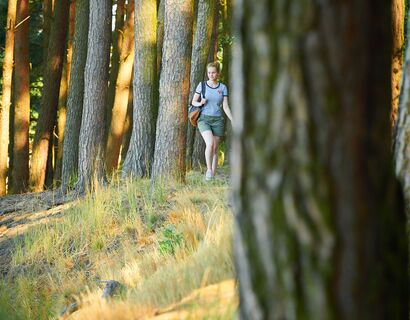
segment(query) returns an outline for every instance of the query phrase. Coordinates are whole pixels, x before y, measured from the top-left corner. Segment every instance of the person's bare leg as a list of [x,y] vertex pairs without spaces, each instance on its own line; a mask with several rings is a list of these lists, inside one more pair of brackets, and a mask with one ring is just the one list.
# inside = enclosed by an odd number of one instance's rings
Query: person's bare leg
[[213,141],[213,147],[212,164],[212,173],[213,177],[215,175],[218,162],[218,148],[220,140],[220,137],[216,136],[214,136]]
[[201,134],[206,144],[205,155],[206,162],[207,168],[207,170],[212,172],[212,159],[213,153],[214,137],[211,130],[207,130],[203,132],[201,132]]

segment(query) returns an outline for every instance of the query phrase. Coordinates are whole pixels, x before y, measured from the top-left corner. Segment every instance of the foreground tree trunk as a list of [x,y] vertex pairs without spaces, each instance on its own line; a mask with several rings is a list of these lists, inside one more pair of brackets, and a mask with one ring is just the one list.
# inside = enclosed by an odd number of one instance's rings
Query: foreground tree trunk
[[[214,22],[215,0],[199,0],[197,19],[191,58],[190,85],[189,98],[188,102],[191,102],[197,85],[201,81],[206,80],[206,77],[204,77],[208,55],[211,43],[211,38]],[[195,134],[197,130],[188,121],[187,140],[186,163],[189,171],[192,167],[192,158]]]
[[399,100],[401,83],[403,59],[404,39],[405,0],[393,0],[391,9],[392,13],[392,32],[393,36],[392,49],[392,77],[391,81],[392,91],[392,105],[391,118],[392,126],[394,126],[397,116],[397,111]]
[[9,126],[12,84],[13,60],[14,39],[15,37],[14,29],[16,17],[16,10],[17,0],[9,0],[8,5],[6,32],[6,40],[4,56],[2,82],[2,97],[0,109],[0,196],[6,193],[6,187],[8,155],[9,137]]
[[[232,165],[232,179],[236,217],[234,242],[240,289],[241,319],[406,319],[408,315],[408,272],[405,218],[399,187],[391,172],[389,118],[391,99],[390,89],[391,43],[389,2],[376,2],[368,0],[324,2],[316,6],[309,2],[295,1],[292,6],[282,6],[280,1],[275,1],[268,7],[266,3],[243,0],[236,3],[233,79],[235,114]],[[379,51],[374,54],[375,44]]]
[[127,16],[123,34],[123,42],[119,62],[118,76],[116,81],[114,102],[112,108],[111,124],[109,125],[109,129],[107,142],[105,160],[106,158],[106,168],[109,174],[117,169],[123,135],[128,103],[129,92],[132,75],[134,59],[134,0],[129,0],[127,7]]
[[90,0],[90,10],[87,58],[85,70],[85,77],[84,104],[80,134],[79,141],[79,181],[77,187],[80,193],[84,192],[88,187],[91,190],[104,179],[104,142],[105,120],[105,104],[107,96],[107,91],[109,72],[109,63],[111,24],[111,0]]
[[157,63],[156,55],[157,45],[157,6],[155,0],[137,0],[135,7],[135,49],[134,66],[133,89],[133,125],[130,143],[123,167],[123,175],[129,174],[138,177],[148,176],[153,162],[153,158],[155,138],[155,123],[157,115],[157,69],[156,71]]
[[30,110],[30,96],[29,87],[30,83],[29,64],[29,21],[27,19],[29,15],[29,0],[19,0],[17,7],[17,24],[22,23],[16,28],[15,39],[15,55],[14,98],[15,102],[14,107],[14,119],[13,150],[13,163],[11,176],[13,177],[11,184],[10,191],[14,193],[21,193],[25,192],[28,186],[29,172],[29,132]]
[[69,10],[70,0],[62,0],[55,3],[53,26],[50,33],[50,39],[48,51],[47,65],[44,77],[44,85],[41,100],[41,106],[33,144],[30,173],[30,185],[34,192],[43,190],[45,180],[49,146],[51,142],[58,104],[60,83],[61,78],[68,24]]
[[84,73],[87,55],[88,39],[89,9],[89,0],[77,0],[75,10],[76,14],[75,19],[75,28],[73,42],[73,55],[69,83],[67,102],[67,114],[65,130],[65,134],[63,142],[62,173],[62,189],[64,190],[70,185],[70,180],[77,175],[78,165],[79,136],[81,124],[83,106],[84,88]]
[[183,180],[185,177],[185,150],[187,123],[187,104],[189,92],[189,84],[190,62],[192,43],[193,0],[165,0],[164,35],[164,39],[162,57],[162,68],[160,78],[160,85],[159,110],[157,124],[153,170],[153,178],[171,176]]

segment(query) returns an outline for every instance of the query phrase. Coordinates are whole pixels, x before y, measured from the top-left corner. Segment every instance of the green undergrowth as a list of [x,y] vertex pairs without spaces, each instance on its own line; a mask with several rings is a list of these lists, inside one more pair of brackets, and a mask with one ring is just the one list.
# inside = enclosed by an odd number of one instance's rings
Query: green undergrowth
[[121,303],[131,310],[129,306],[142,306],[148,309],[162,308],[177,302],[195,289],[234,277],[231,243],[232,215],[227,205],[228,191],[228,180],[222,176],[207,184],[199,172],[191,172],[187,178],[187,183],[183,185],[152,184],[146,179],[114,182],[107,188],[99,188],[50,222],[32,227],[13,242],[12,255],[8,273],[0,279],[0,319],[42,319],[55,318],[64,307],[75,301],[85,302],[88,296],[100,296],[104,285],[102,280],[118,280],[124,288],[114,297],[114,301]]

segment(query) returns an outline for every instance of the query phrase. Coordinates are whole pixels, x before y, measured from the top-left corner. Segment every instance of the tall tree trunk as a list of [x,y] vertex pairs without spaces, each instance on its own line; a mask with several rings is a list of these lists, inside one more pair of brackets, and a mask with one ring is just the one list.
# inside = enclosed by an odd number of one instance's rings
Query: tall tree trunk
[[[211,38],[214,22],[214,15],[216,0],[199,0],[197,19],[192,52],[191,59],[190,84],[190,89],[189,102],[191,102],[197,85],[201,81],[207,80],[204,77],[208,55],[211,43]],[[197,131],[188,120],[187,141],[186,162],[188,170],[192,168],[192,158],[195,133]]]
[[53,0],[43,0],[42,4],[43,12],[43,31],[42,29],[43,37],[43,61],[44,71],[46,70],[47,60],[48,51],[50,35],[52,21],[53,19]]
[[185,164],[187,117],[187,104],[189,93],[189,85],[190,63],[192,44],[193,0],[165,0],[164,37],[162,63],[162,68],[160,78],[160,84],[159,111],[158,115],[153,168],[153,177],[156,178],[169,176],[184,180],[185,176]]
[[75,25],[75,1],[71,0],[70,5],[69,22],[69,26],[67,46],[66,54],[63,69],[62,77],[60,86],[59,101],[58,106],[57,129],[57,136],[55,150],[56,157],[55,162],[54,181],[60,183],[61,181],[62,162],[63,150],[63,145],[67,113],[67,108],[68,86],[70,79],[70,73],[72,60],[73,50],[73,41]]
[[30,82],[29,67],[29,20],[25,20],[29,17],[29,0],[19,0],[17,6],[17,24],[21,23],[17,28],[15,34],[15,45],[14,50],[15,54],[14,85],[14,123],[13,146],[13,162],[11,174],[12,178],[10,190],[14,193],[21,193],[25,192],[28,186],[29,172],[29,132],[30,110],[30,95],[29,86]]
[[[206,146],[205,142],[200,133],[199,130],[195,130],[195,136],[193,141],[192,158],[192,167],[196,169],[205,166],[206,168],[205,154],[205,150]],[[215,8],[213,12],[213,16],[212,33],[210,39],[210,45],[208,49],[207,56],[207,63],[213,62],[217,60],[217,56],[216,56],[218,45],[218,37],[219,15],[219,4],[217,1]],[[208,70],[204,69],[204,74],[206,78],[207,75],[207,71]]]
[[133,86],[131,81],[131,85],[128,96],[128,100],[127,113],[125,122],[124,127],[124,132],[121,151],[121,159],[120,164],[122,167],[128,152],[131,138],[133,123]]
[[124,127],[127,111],[129,91],[132,75],[134,59],[134,0],[130,0],[127,4],[127,16],[124,28],[123,42],[120,57],[120,62],[115,90],[115,94],[114,103],[112,108],[111,125],[110,123],[106,149],[106,168],[109,174],[117,169],[120,152],[124,131]]
[[62,173],[62,189],[65,190],[77,175],[78,166],[79,138],[82,117],[84,90],[84,73],[87,56],[89,21],[89,0],[77,0],[75,10],[76,14],[75,19],[75,28],[73,42],[73,54],[68,91],[67,104],[67,114],[64,139],[63,144]]
[[[122,46],[124,41],[124,29],[125,5],[125,0],[117,0],[116,14],[115,19],[115,28],[112,35],[112,46],[111,63],[111,67],[109,73],[109,83],[107,100],[106,113],[106,128],[105,132],[108,134],[111,122],[112,112],[116,91],[116,86],[119,69],[120,61],[120,54],[122,50]],[[108,139],[105,137],[105,141]]]
[[111,0],[90,0],[90,18],[89,25],[87,57],[85,71],[85,77],[84,104],[79,141],[79,181],[77,187],[80,193],[84,192],[87,188],[93,189],[96,185],[104,179],[104,142],[105,120],[105,104],[107,96],[107,90],[109,74],[109,62],[111,31]]
[[137,0],[135,7],[135,49],[134,66],[133,89],[133,126],[129,149],[123,165],[123,175],[132,175],[140,177],[149,175],[153,159],[155,136],[155,129],[157,113],[157,72],[156,68],[157,64],[156,54],[157,46],[157,6],[155,0]]
[[13,54],[15,34],[14,30],[16,17],[16,10],[17,0],[9,0],[8,7],[6,29],[6,40],[4,56],[2,82],[2,97],[0,109],[0,196],[5,194],[7,189],[6,187],[8,159],[9,133],[10,117],[10,111],[12,87],[13,59]]
[[68,0],[56,1],[54,12],[53,27],[51,29],[46,71],[44,77],[44,85],[41,100],[41,106],[34,139],[30,173],[30,185],[34,191],[42,191],[45,180],[47,160],[48,156],[49,144],[51,142],[58,104],[60,83],[61,79],[67,33],[70,1]]
[[408,319],[408,266],[404,211],[399,187],[391,172],[389,117],[391,102],[391,60],[390,3],[367,0],[323,2],[314,6],[313,2],[295,1],[289,7],[280,1],[266,2],[243,0],[235,3],[235,39],[233,75],[235,115],[232,166],[232,179],[236,217],[234,242],[240,289],[241,319]]
[[165,0],[159,0],[158,12],[157,16],[157,74],[158,78],[156,79],[159,79],[161,67],[162,55],[163,42],[164,34],[164,25],[165,5]]

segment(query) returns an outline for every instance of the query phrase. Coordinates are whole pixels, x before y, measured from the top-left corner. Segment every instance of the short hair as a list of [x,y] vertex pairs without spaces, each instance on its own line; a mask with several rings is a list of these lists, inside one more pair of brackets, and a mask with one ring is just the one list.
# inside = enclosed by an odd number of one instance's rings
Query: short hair
[[221,67],[220,68],[220,63],[217,61],[213,61],[215,62],[211,62],[207,64],[207,69],[211,67],[213,67],[218,71],[216,72],[220,73]]

